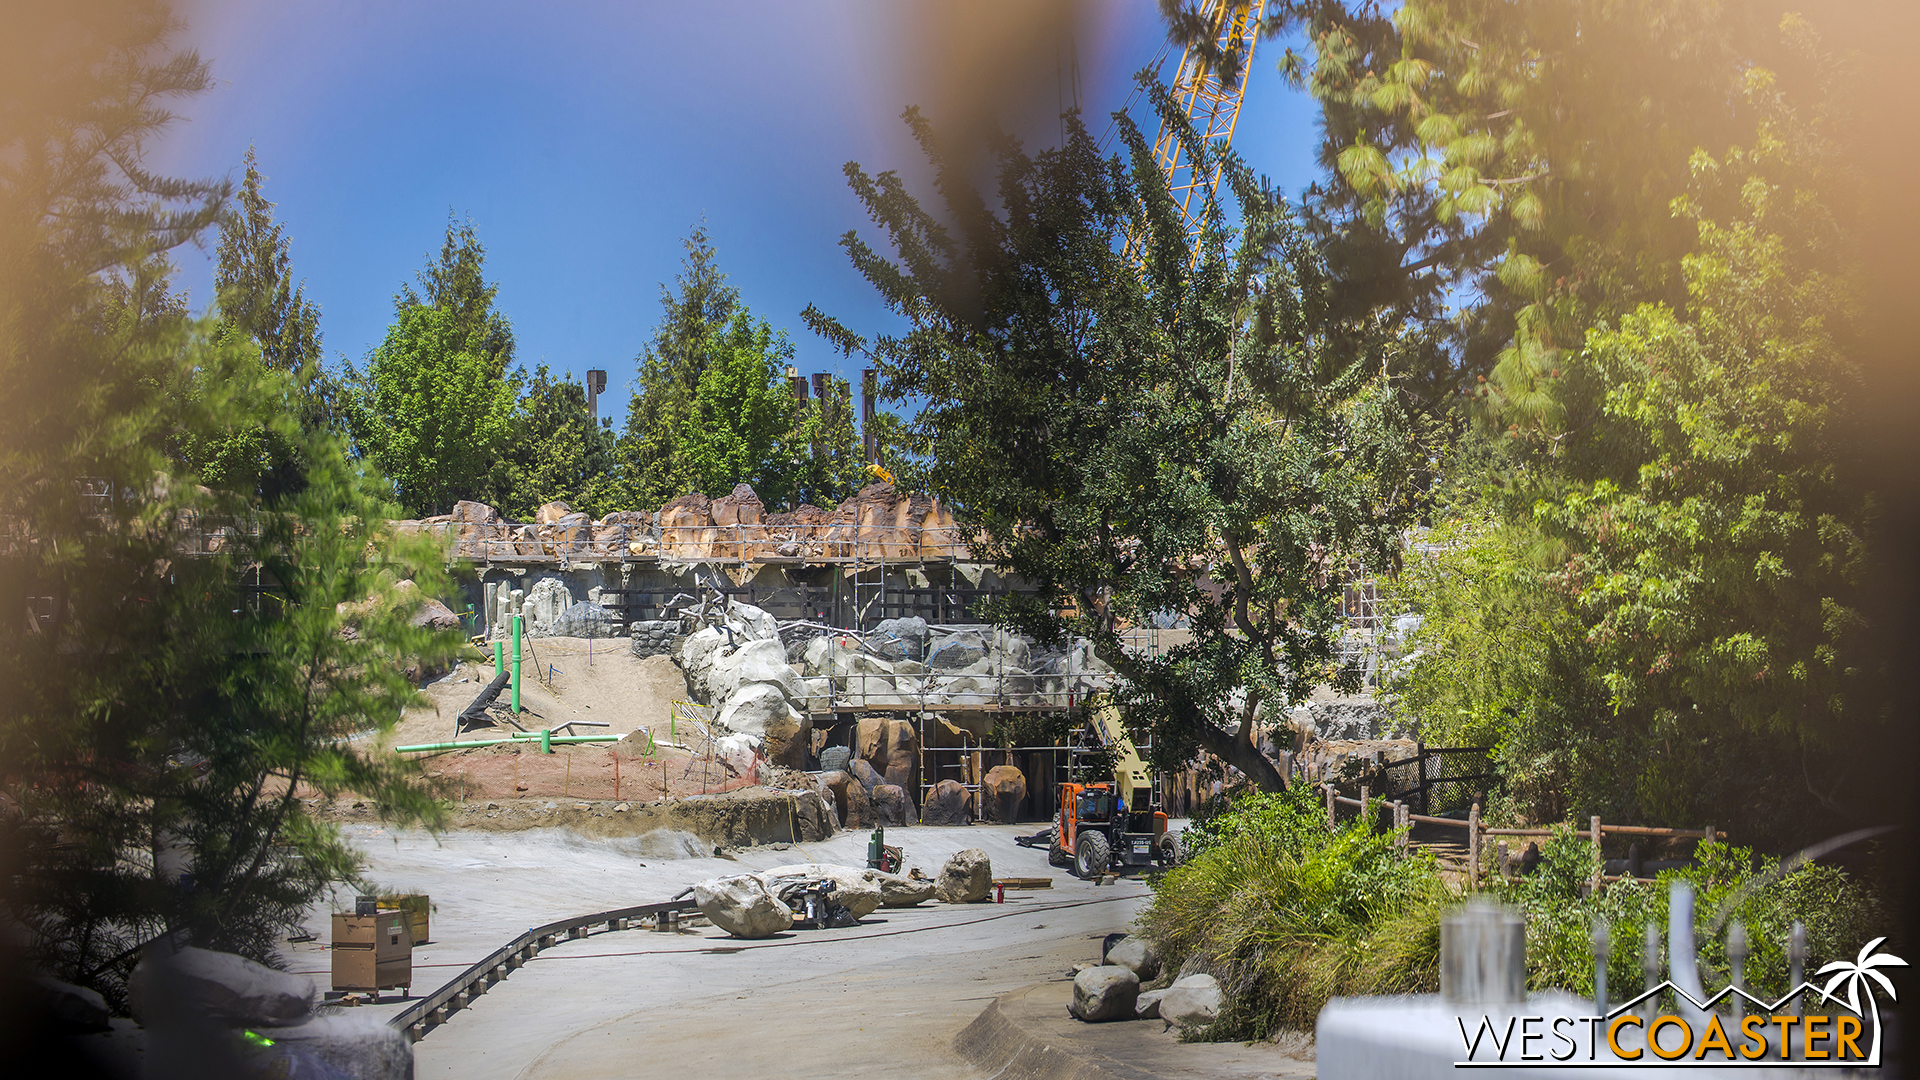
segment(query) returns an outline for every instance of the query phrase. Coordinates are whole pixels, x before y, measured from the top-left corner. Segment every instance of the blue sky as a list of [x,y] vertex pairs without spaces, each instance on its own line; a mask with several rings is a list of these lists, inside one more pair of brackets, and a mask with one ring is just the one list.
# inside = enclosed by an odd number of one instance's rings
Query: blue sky
[[[908,102],[928,103],[930,70],[969,56],[1001,56],[999,41],[961,41],[970,30],[1005,34],[958,5],[959,23],[926,17],[934,7],[891,0],[823,0],[726,4],[370,0],[186,0],[187,41],[211,61],[217,88],[180,108],[184,118],[149,161],[176,174],[235,176],[251,142],[291,242],[294,269],[319,307],[328,357],[359,360],[385,333],[395,293],[439,246],[449,211],[474,219],[524,363],[575,373],[606,367],[617,421],[638,354],[659,314],[658,287],[675,276],[688,228],[704,218],[724,268],[756,314],[791,334],[802,371],[846,371],[847,364],[802,326],[798,312],[812,302],[864,333],[889,325],[887,315],[836,244],[843,231],[868,226],[840,171],[846,161],[911,173],[919,158],[897,117]],[[1082,108],[1097,119],[1126,101],[1132,73],[1152,60],[1164,37],[1151,0],[1088,0],[1073,39],[1082,70]],[[1255,168],[1294,193],[1312,178],[1315,112],[1274,73],[1280,50],[1270,43],[1256,63],[1235,144]],[[204,252],[181,252],[182,284],[199,307],[211,291],[211,237]],[[1042,97],[1053,97],[1060,81],[1046,73]]]

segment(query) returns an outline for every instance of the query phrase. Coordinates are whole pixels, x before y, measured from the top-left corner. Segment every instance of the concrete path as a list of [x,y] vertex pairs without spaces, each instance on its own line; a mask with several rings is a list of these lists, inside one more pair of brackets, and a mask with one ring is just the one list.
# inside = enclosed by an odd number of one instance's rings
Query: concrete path
[[[1008,903],[879,910],[858,928],[793,933],[759,942],[738,941],[708,927],[671,936],[640,930],[599,933],[549,949],[416,1044],[416,1075],[422,1079],[503,1080],[685,1075],[705,1080],[798,1076],[977,1079],[989,1076],[956,1053],[953,1039],[998,998],[1050,984],[1052,996],[1071,992],[1065,976],[1074,962],[1095,960],[1105,934],[1125,931],[1149,892],[1137,879],[1096,887],[1046,865],[1045,851],[1020,848],[1012,840],[1039,826],[889,829],[886,840],[905,849],[908,864],[934,874],[955,851],[976,846],[989,853],[996,876],[1051,877],[1053,888],[1008,894]],[[594,839],[556,828],[507,833],[461,832],[439,837],[360,826],[350,832],[370,857],[374,879],[398,891],[426,892],[433,897],[433,943],[416,950],[416,993],[428,992],[526,927],[568,915],[668,899],[698,879],[797,862],[864,864],[867,834],[843,833],[821,843],[740,851],[730,859],[699,855],[690,838]],[[1178,1045],[1153,1022],[1087,1027],[1061,1017],[1053,1021],[1067,1039],[1164,1043],[1154,1060],[1196,1077],[1301,1076],[1300,1063],[1259,1051]],[[293,948],[295,970],[325,972],[324,911],[311,921],[323,941]],[[1063,998],[1037,1006],[1030,1019],[1046,1032],[1041,1013],[1064,1010]],[[1272,1057],[1274,1069],[1249,1068],[1248,1055]],[[394,1011],[400,1003],[391,997],[368,1010]]]

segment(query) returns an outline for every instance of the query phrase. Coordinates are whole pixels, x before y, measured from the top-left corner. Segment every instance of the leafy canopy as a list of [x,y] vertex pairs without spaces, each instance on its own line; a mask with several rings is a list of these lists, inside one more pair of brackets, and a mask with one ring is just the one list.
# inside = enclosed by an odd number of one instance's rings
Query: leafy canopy
[[[1349,563],[1385,568],[1396,553],[1409,443],[1389,372],[1399,341],[1391,324],[1338,322],[1324,265],[1294,224],[1292,209],[1229,155],[1195,255],[1149,146],[1125,116],[1116,117],[1128,155],[1104,160],[1075,116],[1063,148],[1030,155],[1009,139],[996,143],[997,187],[983,193],[954,171],[930,124],[912,109],[905,116],[934,168],[941,206],[925,208],[892,171],[873,176],[851,163],[848,178],[895,252],[889,259],[852,232],[842,241],[856,266],[910,329],[868,342],[815,310],[808,319],[841,348],[870,357],[885,375],[888,398],[923,403],[913,431],[931,451],[930,484],[963,512],[974,543],[1038,591],[996,608],[996,617],[1047,640],[1082,635],[1126,677],[1125,716],[1165,764],[1184,762],[1205,747],[1270,789],[1282,781],[1254,744],[1259,717],[1299,701],[1319,682],[1352,685],[1358,673],[1336,662],[1341,578]],[[1194,639],[1157,657],[1126,650],[1122,633],[1170,617],[1190,619]],[[1183,131],[1197,162],[1214,160],[1189,127]],[[1164,89],[1153,88],[1163,114],[1184,121]],[[1141,264],[1122,254],[1128,236],[1140,239]]]

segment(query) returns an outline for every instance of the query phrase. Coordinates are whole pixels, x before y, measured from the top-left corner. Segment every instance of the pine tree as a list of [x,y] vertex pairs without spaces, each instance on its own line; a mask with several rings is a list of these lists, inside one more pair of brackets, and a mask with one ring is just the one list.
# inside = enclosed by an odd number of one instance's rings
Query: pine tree
[[461,499],[497,501],[509,480],[504,450],[513,429],[522,377],[510,372],[515,344],[508,320],[492,307],[498,288],[484,280],[484,251],[471,224],[450,220],[441,252],[417,275],[422,293],[405,284],[395,299],[396,319],[381,344],[369,355],[364,373],[349,366],[349,418],[357,447],[394,482],[397,499],[414,514],[445,512]]
[[262,191],[255,149],[249,146],[245,159],[245,175],[232,203],[221,219],[215,278],[219,314],[223,326],[253,339],[267,369],[290,374],[307,402],[299,418],[308,431],[333,426],[335,388],[323,369],[318,310],[304,298],[304,283],[296,284],[291,273],[289,242]]

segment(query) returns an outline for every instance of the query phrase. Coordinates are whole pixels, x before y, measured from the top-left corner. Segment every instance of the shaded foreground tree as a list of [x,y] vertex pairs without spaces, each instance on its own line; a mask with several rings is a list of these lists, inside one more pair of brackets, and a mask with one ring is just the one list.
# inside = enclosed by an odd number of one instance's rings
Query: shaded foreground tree
[[[47,8],[0,47],[1,70],[40,72],[51,89],[28,108],[0,110],[0,380],[14,390],[0,421],[0,743],[0,915],[31,968],[102,990],[112,1003],[142,944],[162,936],[273,961],[276,941],[328,884],[353,876],[357,858],[295,795],[353,790],[404,818],[437,813],[417,771],[368,754],[347,736],[389,728],[413,691],[404,669],[445,656],[448,642],[411,621],[420,597],[440,591],[439,552],[391,542],[378,531],[393,509],[329,434],[299,427],[300,388],[287,373],[268,371],[253,340],[189,318],[166,292],[166,252],[212,224],[227,186],[157,177],[141,169],[140,147],[168,125],[168,102],[206,87],[205,64],[168,44],[180,25],[157,3],[107,2]],[[264,493],[251,476],[204,483],[180,450],[258,428],[293,448],[306,469],[300,488]]]
[[[1323,682],[1353,688],[1359,671],[1337,660],[1342,579],[1350,568],[1385,569],[1397,557],[1411,443],[1393,387],[1391,362],[1402,346],[1396,326],[1363,320],[1335,323],[1325,268],[1295,227],[1291,208],[1228,155],[1219,200],[1208,205],[1196,255],[1148,143],[1124,115],[1115,116],[1128,154],[1104,160],[1076,115],[1063,148],[1029,155],[1009,139],[997,143],[998,188],[982,193],[952,168],[929,122],[912,109],[905,117],[933,165],[942,204],[924,208],[892,171],[873,176],[849,163],[848,178],[895,252],[889,259],[850,232],[842,245],[909,330],[869,342],[814,309],[808,321],[844,350],[869,355],[885,374],[890,399],[924,401],[915,429],[931,449],[931,484],[960,509],[974,543],[1038,591],[999,605],[993,617],[1049,641],[1080,634],[1128,680],[1120,699],[1129,724],[1167,765],[1210,750],[1267,790],[1283,786],[1278,770],[1257,748],[1258,726]],[[1191,619],[1193,640],[1154,657],[1125,648],[1123,633],[1172,613]],[[1215,156],[1184,126],[1181,133],[1201,171]],[[1159,87],[1152,88],[1161,113],[1184,125],[1183,115]],[[1138,264],[1123,251],[1130,236],[1139,247]]]

